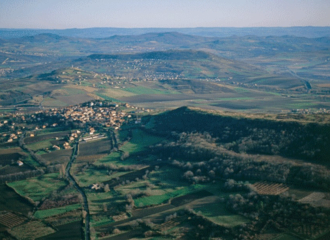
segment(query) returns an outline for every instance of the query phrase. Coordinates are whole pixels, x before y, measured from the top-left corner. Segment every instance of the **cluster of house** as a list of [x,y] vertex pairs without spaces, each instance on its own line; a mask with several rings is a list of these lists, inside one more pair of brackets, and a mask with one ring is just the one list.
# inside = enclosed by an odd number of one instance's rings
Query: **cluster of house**
[[317,110],[313,109],[292,109],[291,112],[292,113],[309,114],[319,114],[330,113],[330,110],[323,108],[321,108]]
[[[68,141],[65,141],[62,146],[63,146],[64,149],[71,149],[70,143],[68,142],[73,142],[74,140],[78,138],[78,137],[81,133],[81,131],[80,130],[76,130],[72,132],[70,132],[72,133],[68,135],[67,138]],[[55,150],[60,150],[61,148],[61,147],[57,145],[53,145],[52,148]],[[58,140],[58,138],[55,139]]]
[[[122,111],[120,107],[128,108],[132,109],[134,113],[147,112],[151,110],[133,106],[126,103],[120,106],[111,102],[103,102],[98,101],[94,102],[90,102],[79,105],[67,107],[59,109],[55,108],[46,110],[41,110],[29,115],[25,115],[22,113],[10,113],[6,115],[7,119],[0,122],[0,127],[7,125],[12,129],[6,133],[1,134],[0,137],[3,141],[12,142],[18,139],[25,127],[18,123],[26,122],[35,124],[33,129],[29,129],[29,132],[25,135],[28,137],[35,137],[35,131],[51,127],[55,127],[63,125],[67,121],[82,123],[97,122],[106,127],[112,127],[117,130],[127,120],[131,118],[132,120],[132,115],[126,112]],[[62,146],[53,145],[53,149],[65,148],[66,149],[71,148],[69,143]],[[90,136],[95,136],[95,129],[91,126],[87,131]],[[73,141],[78,135],[76,132],[67,139],[67,143]],[[136,124],[140,124],[142,119],[138,118],[134,120]],[[105,136],[97,136],[101,138]]]
[[17,139],[18,139],[18,137],[23,133],[20,131],[16,131],[15,133],[7,134],[8,133],[3,133],[2,135],[3,137],[7,137],[8,134],[9,137],[7,141],[8,142],[12,142]]
[[[49,116],[55,116],[63,120],[70,120],[83,123],[92,122],[99,122],[103,124],[108,127],[113,127],[116,129],[118,129],[124,121],[124,117],[130,118],[131,116],[122,111],[118,111],[118,104],[111,107],[102,107],[102,102],[98,102],[98,107],[93,107],[96,105],[92,102],[87,106],[74,106],[61,109],[55,109],[45,110],[45,114]],[[92,134],[94,133],[93,129],[90,129],[89,133]],[[55,123],[52,126],[56,127],[57,123]]]

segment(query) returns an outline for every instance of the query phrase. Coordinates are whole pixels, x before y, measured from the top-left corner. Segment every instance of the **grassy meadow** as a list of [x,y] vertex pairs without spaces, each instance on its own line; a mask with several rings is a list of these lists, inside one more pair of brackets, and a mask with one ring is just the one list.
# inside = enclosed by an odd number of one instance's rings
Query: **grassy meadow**
[[39,201],[46,196],[47,196],[58,189],[66,186],[67,182],[62,179],[59,178],[59,174],[57,173],[52,173],[48,174],[45,174],[41,176],[28,179],[27,180],[19,181],[8,183],[9,186],[15,189],[16,192],[25,197],[27,197],[33,200],[34,201]]

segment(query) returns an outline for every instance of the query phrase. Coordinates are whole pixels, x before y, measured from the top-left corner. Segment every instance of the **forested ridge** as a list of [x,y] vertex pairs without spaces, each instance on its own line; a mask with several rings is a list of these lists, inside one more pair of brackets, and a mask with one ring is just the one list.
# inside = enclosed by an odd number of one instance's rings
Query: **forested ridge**
[[153,117],[154,131],[160,134],[168,134],[172,132],[183,133],[189,133],[196,132],[201,133],[208,132],[211,137],[216,139],[216,142],[226,146],[227,149],[240,153],[275,155],[279,155],[284,157],[295,158],[321,163],[328,163],[330,151],[329,147],[330,141],[330,124],[302,123],[295,121],[291,121],[271,120],[259,118],[249,118],[211,114],[207,112],[199,111],[185,107],[183,107]]

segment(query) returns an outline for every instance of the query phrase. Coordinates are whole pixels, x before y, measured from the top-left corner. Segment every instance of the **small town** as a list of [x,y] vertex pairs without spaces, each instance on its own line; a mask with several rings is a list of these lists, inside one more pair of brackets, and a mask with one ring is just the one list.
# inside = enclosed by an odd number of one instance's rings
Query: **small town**
[[[124,122],[131,121],[137,124],[141,121],[136,116],[141,113],[146,112],[150,112],[150,110],[133,106],[126,103],[122,104],[117,104],[105,101],[95,101],[93,102],[89,102],[78,105],[61,108],[56,108],[37,111],[31,114],[17,113],[8,113],[2,117],[7,120],[1,121],[0,125],[3,129],[1,136],[0,141],[10,143],[17,140],[23,133],[24,130],[29,137],[35,137],[38,133],[39,130],[44,130],[48,128],[54,128],[64,126],[68,126],[68,124],[81,128],[86,126],[86,132],[91,136],[81,139],[83,140],[98,139],[99,135],[92,136],[95,132],[95,128],[89,125],[94,124],[99,124],[104,127],[111,128],[118,130]],[[68,141],[71,142],[80,134],[80,130],[74,132],[68,137]],[[66,142],[63,146],[65,149],[70,148],[69,144]],[[60,148],[54,144],[55,150]]]

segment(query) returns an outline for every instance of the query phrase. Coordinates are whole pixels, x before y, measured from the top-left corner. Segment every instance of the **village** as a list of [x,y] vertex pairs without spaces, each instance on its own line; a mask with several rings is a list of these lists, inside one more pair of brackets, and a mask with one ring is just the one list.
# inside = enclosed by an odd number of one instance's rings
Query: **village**
[[[109,101],[92,101],[83,104],[61,108],[54,108],[41,111],[37,111],[31,114],[26,114],[18,112],[14,113],[7,113],[6,115],[2,115],[2,121],[0,121],[0,128],[2,128],[2,133],[0,137],[0,143],[7,143],[7,144],[16,142],[25,131],[26,137],[36,137],[40,131],[49,129],[50,128],[64,127],[85,129],[86,134],[79,141],[87,141],[105,138],[105,136],[98,134],[93,126],[96,125],[117,130],[121,127],[124,122],[132,121],[132,123],[136,124],[140,123],[140,118],[136,117],[143,112],[150,112],[150,110],[133,106],[126,103],[117,104]],[[59,150],[62,148],[66,149],[70,149],[71,147],[69,143],[74,141],[81,134],[81,130],[75,130],[68,134],[62,146],[54,145],[52,149]]]

